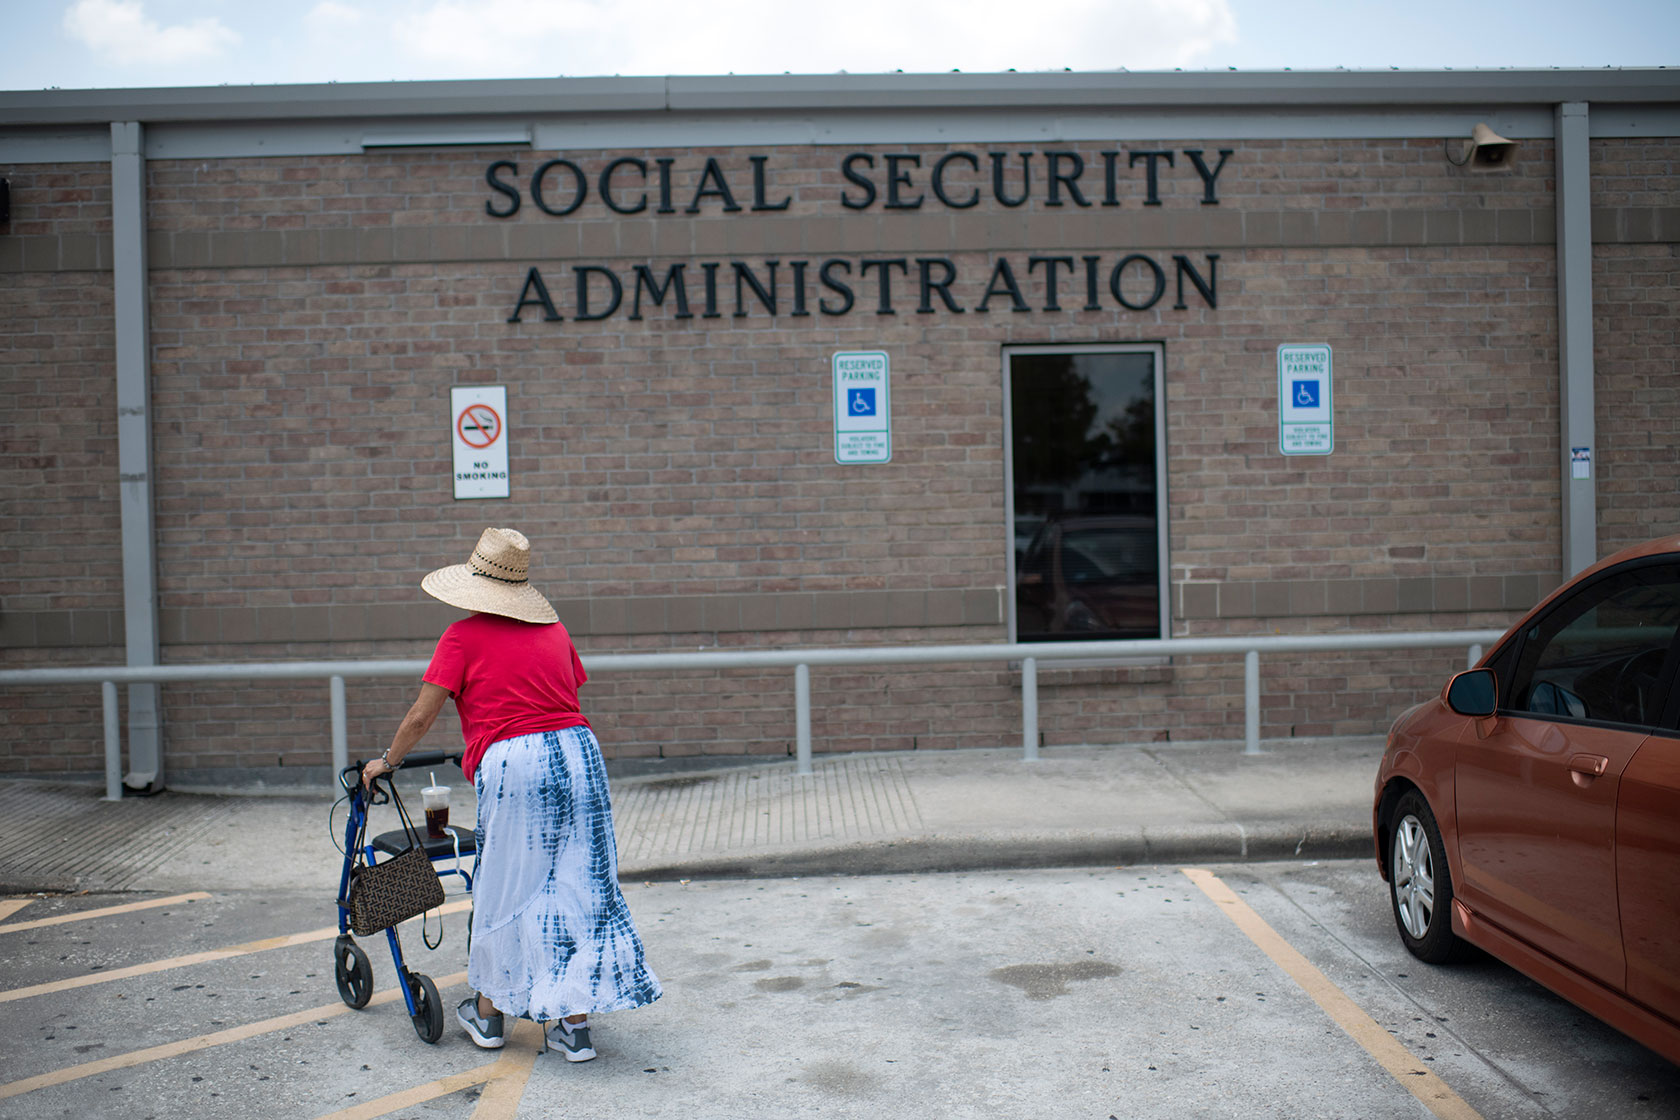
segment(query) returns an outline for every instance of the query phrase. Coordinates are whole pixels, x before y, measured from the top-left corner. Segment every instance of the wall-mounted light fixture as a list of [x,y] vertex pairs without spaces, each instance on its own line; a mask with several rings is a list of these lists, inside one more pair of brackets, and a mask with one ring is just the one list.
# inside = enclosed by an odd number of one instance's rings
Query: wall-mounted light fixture
[[1487,124],[1478,122],[1473,127],[1470,140],[1448,140],[1444,143],[1447,161],[1455,166],[1466,167],[1472,172],[1483,173],[1508,170],[1515,160],[1519,144],[1495,133]]

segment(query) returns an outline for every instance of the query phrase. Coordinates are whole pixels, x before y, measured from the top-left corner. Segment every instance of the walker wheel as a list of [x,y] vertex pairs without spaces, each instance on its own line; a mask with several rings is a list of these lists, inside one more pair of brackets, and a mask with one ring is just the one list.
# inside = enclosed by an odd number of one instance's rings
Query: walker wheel
[[415,1010],[412,1019],[416,1033],[421,1040],[429,1044],[436,1043],[442,1036],[444,1024],[443,1011],[437,989],[430,978],[417,972],[408,972],[407,979]]
[[338,937],[334,950],[336,983],[343,1002],[352,1009],[360,1009],[366,1006],[373,993],[373,976],[369,958],[349,935]]

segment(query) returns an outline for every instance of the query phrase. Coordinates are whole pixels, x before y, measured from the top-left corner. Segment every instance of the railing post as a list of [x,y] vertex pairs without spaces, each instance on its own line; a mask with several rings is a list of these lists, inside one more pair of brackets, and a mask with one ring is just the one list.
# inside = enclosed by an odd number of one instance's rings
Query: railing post
[[810,689],[810,669],[808,664],[800,663],[796,665],[795,678],[796,730],[797,774],[807,776],[812,774],[811,702]]
[[1259,745],[1260,731],[1260,690],[1259,651],[1251,649],[1244,654],[1245,755],[1256,755],[1261,753]]
[[332,764],[331,785],[335,794],[342,792],[339,785],[339,775],[348,764],[347,723],[347,711],[345,681],[343,676],[335,675],[330,678],[330,697]]
[[120,722],[118,708],[118,689],[114,681],[103,681],[102,689],[105,765],[105,801],[121,801],[122,792]]
[[1036,658],[1028,657],[1021,662],[1021,670],[1023,737],[1023,762],[1037,761],[1039,757],[1038,725],[1037,662]]
[[1467,668],[1474,668],[1481,658],[1483,654],[1483,647],[1480,643],[1470,645],[1468,651]]

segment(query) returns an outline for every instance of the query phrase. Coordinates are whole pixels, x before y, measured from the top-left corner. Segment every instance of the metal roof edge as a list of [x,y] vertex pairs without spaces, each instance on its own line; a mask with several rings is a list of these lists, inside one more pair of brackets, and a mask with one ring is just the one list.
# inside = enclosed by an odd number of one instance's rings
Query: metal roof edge
[[1534,105],[1573,101],[1662,104],[1680,101],[1680,68],[1576,69],[1086,72],[600,77],[0,92],[0,126],[59,125],[131,120],[147,123],[474,116],[645,113],[652,111],[786,113],[790,112],[1042,108],[1318,108],[1426,105]]

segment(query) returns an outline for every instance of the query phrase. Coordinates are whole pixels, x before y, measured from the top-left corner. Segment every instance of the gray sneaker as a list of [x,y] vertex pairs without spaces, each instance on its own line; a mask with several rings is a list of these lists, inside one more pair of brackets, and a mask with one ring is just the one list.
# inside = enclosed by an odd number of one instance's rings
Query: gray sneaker
[[498,1049],[504,1046],[505,1041],[503,1016],[499,1012],[487,1017],[480,1016],[477,1009],[477,996],[470,996],[459,1004],[457,1011],[457,1020],[478,1047],[486,1049]]
[[597,1055],[591,1044],[588,1022],[572,1025],[561,1019],[554,1022],[546,1029],[547,1049],[562,1053],[568,1062],[582,1062],[594,1059]]

